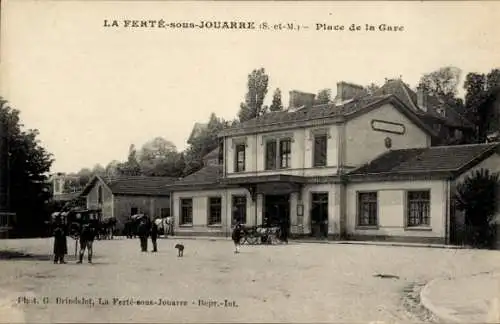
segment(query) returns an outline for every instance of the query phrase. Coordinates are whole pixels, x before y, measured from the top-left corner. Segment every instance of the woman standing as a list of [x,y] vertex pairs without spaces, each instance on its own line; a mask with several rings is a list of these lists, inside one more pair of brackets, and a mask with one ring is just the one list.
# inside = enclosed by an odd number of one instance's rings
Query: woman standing
[[54,241],[54,245],[53,249],[54,257],[54,263],[57,264],[58,262],[62,264],[67,263],[63,260],[66,253],[67,255],[67,247],[66,230],[61,218],[58,214],[55,219],[54,230],[53,229]]

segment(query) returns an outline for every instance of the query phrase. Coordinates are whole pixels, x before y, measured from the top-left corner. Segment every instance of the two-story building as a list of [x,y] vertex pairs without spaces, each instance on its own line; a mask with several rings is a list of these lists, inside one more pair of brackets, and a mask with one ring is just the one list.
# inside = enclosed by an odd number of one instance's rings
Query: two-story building
[[[218,152],[212,152],[207,159],[204,168],[172,186],[173,209],[177,230],[181,234],[202,234],[229,235],[232,225],[237,221],[248,225],[275,224],[285,219],[293,235],[311,235],[317,237],[340,237],[352,239],[378,238],[411,241],[448,242],[450,237],[450,224],[454,215],[451,205],[452,191],[457,180],[477,165],[486,165],[496,170],[500,168],[497,144],[446,146],[431,146],[440,142],[439,130],[434,126],[441,120],[443,125],[452,124],[449,118],[433,116],[437,108],[426,106],[425,95],[413,93],[408,87],[405,99],[389,91],[398,81],[390,80],[380,91],[368,95],[362,87],[343,82],[337,84],[337,95],[333,103],[314,106],[314,94],[291,91],[289,110],[268,113],[225,130],[220,134],[221,144]],[[453,115],[456,129],[468,129],[468,124],[459,116]]]

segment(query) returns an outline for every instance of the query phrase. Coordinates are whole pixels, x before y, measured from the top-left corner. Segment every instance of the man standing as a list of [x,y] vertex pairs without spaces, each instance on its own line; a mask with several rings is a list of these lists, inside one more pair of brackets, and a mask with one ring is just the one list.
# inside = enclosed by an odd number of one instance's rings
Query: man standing
[[151,231],[150,231],[153,248],[152,252],[157,252],[157,242],[158,230],[158,226],[154,220],[151,225]]
[[54,257],[54,263],[57,264],[58,262],[62,264],[67,263],[63,260],[66,253],[67,255],[67,247],[66,230],[61,218],[58,214],[55,219],[54,224],[55,225],[53,233],[54,237],[54,245],[53,249]]
[[96,230],[95,225],[97,224],[85,223],[82,227],[80,235],[80,248],[79,261],[76,263],[82,263],[84,254],[87,248],[88,263],[92,263],[93,249],[93,242],[95,238],[96,234]]
[[142,252],[147,252],[148,238],[150,229],[149,228],[147,218],[146,216],[143,216],[138,226],[138,233],[140,241],[141,249]]

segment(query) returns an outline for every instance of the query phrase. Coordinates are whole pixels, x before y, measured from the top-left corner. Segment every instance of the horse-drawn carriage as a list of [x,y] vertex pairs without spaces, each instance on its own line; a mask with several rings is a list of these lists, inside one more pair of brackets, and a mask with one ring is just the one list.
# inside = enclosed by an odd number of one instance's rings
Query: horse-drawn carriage
[[242,226],[241,229],[242,233],[241,240],[241,244],[247,244],[251,245],[262,244],[273,244],[278,243],[282,241],[282,235],[280,227],[274,226],[270,226],[261,225],[257,226]]
[[116,218],[107,218],[103,220],[101,211],[98,209],[71,209],[71,210],[60,212],[56,212],[52,214],[52,221],[57,217],[61,218],[63,222],[67,226],[68,234],[75,239],[79,236],[82,226],[90,223],[94,225],[97,231],[97,239],[112,239],[114,230],[116,226]]

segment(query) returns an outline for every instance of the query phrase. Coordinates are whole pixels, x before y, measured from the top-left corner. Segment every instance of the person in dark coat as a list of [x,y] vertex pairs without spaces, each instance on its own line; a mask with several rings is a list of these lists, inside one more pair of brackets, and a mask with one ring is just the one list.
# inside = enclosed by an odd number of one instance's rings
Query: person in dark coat
[[158,232],[158,228],[157,224],[153,221],[151,225],[151,229],[150,233],[152,242],[153,248],[152,252],[157,252],[157,242]]
[[54,238],[54,245],[53,249],[54,257],[54,263],[57,264],[58,262],[62,264],[67,263],[63,260],[66,253],[67,255],[67,246],[66,229],[59,215],[55,220],[54,228],[53,232]]
[[239,253],[240,241],[241,241],[242,233],[241,225],[238,222],[234,228],[232,234],[232,239],[234,243],[235,247],[235,253]]
[[149,225],[147,220],[145,216],[140,222],[138,226],[138,235],[140,240],[141,250],[143,252],[147,252],[148,238],[150,230],[148,226]]
[[81,229],[80,236],[80,248],[79,261],[76,263],[82,263],[85,251],[87,250],[88,259],[88,263],[92,263],[93,249],[93,243],[95,238],[97,234],[97,228],[98,224],[95,222],[88,222],[90,223],[83,224]]
[[283,219],[282,219],[280,223],[281,240],[286,243],[288,243],[288,239],[289,223],[287,218]]

